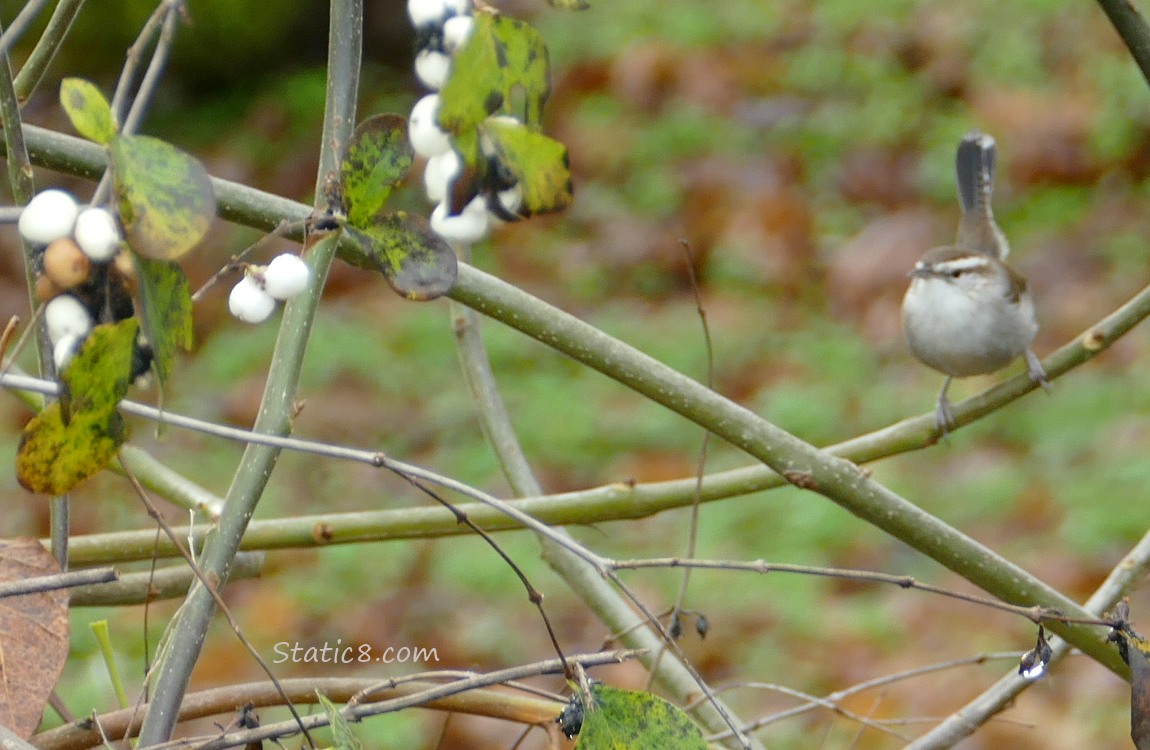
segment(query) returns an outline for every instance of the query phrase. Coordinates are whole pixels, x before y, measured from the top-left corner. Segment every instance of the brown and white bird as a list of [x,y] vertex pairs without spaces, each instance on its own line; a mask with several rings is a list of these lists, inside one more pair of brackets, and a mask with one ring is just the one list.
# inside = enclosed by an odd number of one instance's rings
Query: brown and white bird
[[938,397],[935,418],[936,426],[943,435],[956,424],[947,391],[952,379],[992,373],[1024,355],[1032,381],[1047,387],[1046,373],[1030,347],[1039,329],[1026,280],[1005,262],[1010,247],[994,219],[991,207],[996,151],[994,138],[974,130],[963,137],[958,146],[955,167],[962,215],[955,244],[927,250],[911,271],[911,282],[903,300],[902,319],[910,350],[920,361],[947,376]]

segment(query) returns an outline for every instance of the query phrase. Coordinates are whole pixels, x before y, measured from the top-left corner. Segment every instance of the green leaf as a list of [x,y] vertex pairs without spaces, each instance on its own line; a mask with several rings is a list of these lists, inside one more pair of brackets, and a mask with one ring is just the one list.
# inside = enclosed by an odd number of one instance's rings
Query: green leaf
[[100,144],[108,144],[116,136],[117,130],[108,101],[94,84],[79,78],[65,78],[60,85],[60,101],[74,128],[81,136]]
[[552,7],[563,10],[585,10],[590,8],[590,3],[583,0],[547,0]]
[[209,176],[201,163],[190,155],[163,141],[152,137],[132,135],[116,137],[111,143],[112,163],[115,175],[115,187],[121,222],[124,227],[128,244],[139,255],[156,260],[175,260],[191,250],[206,234],[214,217],[216,202]]
[[106,466],[113,458],[126,436],[124,423],[116,407],[127,393],[130,379],[132,358],[138,331],[137,321],[133,318],[116,323],[95,326],[61,377],[61,398],[47,407],[26,425],[18,447],[16,471],[18,481],[29,491],[54,495],[65,493]]
[[359,739],[350,729],[348,722],[339,712],[338,708],[324,695],[317,690],[316,694],[328,718],[332,731],[334,744],[332,750],[362,750],[362,744]]
[[519,212],[525,216],[562,210],[572,202],[572,186],[567,151],[564,144],[506,118],[490,118],[481,126],[485,141],[505,172],[511,175],[523,190],[523,206]]
[[547,48],[538,32],[528,24],[506,16],[479,11],[474,17],[473,28],[466,42],[456,54],[448,80],[440,93],[441,103],[437,123],[447,132],[458,135],[475,127],[489,115],[497,113],[509,114],[536,128],[541,125],[543,106],[550,92],[550,74]]
[[357,226],[366,225],[382,210],[393,189],[403,178],[411,166],[413,153],[408,140],[406,120],[398,115],[382,114],[367,119],[356,128],[341,166],[344,199],[349,223]]
[[699,729],[681,709],[659,697],[647,692],[622,690],[599,684],[592,684],[592,705],[587,708],[576,746],[576,750],[647,750],[654,747],[663,750],[706,750],[706,744]]
[[393,289],[407,299],[423,301],[439,297],[451,289],[457,276],[457,261],[454,251],[446,240],[432,230],[424,217],[403,212],[379,216],[374,223],[363,227],[344,227],[360,252],[354,258],[347,256],[347,261],[364,268],[373,268],[382,272]]
[[137,256],[135,260],[139,282],[142,326],[153,352],[153,367],[162,388],[168,381],[178,352],[190,350],[193,339],[193,307],[189,282],[182,268],[175,261],[156,261]]

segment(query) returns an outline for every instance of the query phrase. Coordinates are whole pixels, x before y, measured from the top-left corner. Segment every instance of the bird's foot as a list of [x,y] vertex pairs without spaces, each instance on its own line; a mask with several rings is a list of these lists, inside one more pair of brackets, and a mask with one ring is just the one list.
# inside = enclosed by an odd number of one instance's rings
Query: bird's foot
[[1051,393],[1051,385],[1046,372],[1039,358],[1031,350],[1027,349],[1025,355],[1029,376],[1033,383],[1041,386],[1047,393]]

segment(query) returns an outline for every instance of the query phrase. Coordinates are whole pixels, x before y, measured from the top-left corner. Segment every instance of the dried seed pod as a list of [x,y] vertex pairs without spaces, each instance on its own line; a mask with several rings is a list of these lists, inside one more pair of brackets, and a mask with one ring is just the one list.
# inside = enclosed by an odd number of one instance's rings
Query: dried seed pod
[[43,257],[44,273],[57,285],[63,289],[71,289],[81,284],[88,279],[91,266],[91,262],[87,255],[82,251],[75,241],[69,238],[61,238],[50,243],[46,249]]
[[34,291],[36,299],[43,303],[46,303],[64,291],[44,273],[39,273],[36,278]]
[[134,260],[130,251],[122,250],[114,257],[111,269],[113,274],[117,276],[122,280],[124,288],[129,294],[135,294],[137,287],[137,274]]

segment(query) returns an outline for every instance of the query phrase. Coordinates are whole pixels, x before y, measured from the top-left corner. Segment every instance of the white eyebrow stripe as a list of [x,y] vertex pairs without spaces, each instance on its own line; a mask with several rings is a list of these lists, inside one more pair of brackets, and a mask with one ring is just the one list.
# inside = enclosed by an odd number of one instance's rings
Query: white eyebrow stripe
[[979,256],[969,256],[935,263],[933,267],[936,272],[956,272],[967,271],[984,268],[989,264],[987,258]]

